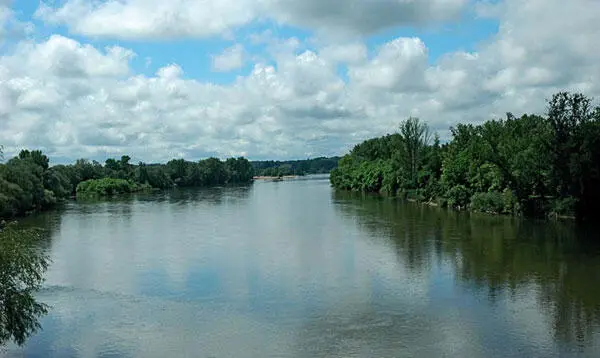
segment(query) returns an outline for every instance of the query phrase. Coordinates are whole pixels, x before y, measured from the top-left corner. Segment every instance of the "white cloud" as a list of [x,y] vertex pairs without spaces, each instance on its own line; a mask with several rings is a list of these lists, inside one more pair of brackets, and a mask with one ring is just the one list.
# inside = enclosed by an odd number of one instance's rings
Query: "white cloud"
[[[316,154],[330,155],[343,153],[360,140],[395,130],[400,121],[410,115],[419,116],[444,136],[449,127],[458,122],[481,121],[507,113],[542,112],[547,98],[559,90],[583,91],[590,96],[600,96],[600,52],[592,50],[600,35],[600,3],[589,0],[565,2],[558,0],[507,0],[485,15],[496,16],[500,24],[500,31],[472,53],[448,53],[432,65],[429,60],[427,44],[418,38],[399,37],[382,45],[370,56],[362,42],[318,42],[309,45],[296,38],[278,39],[268,32],[254,38],[254,44],[266,44],[268,58],[257,60],[251,72],[228,85],[218,85],[189,78],[178,64],[166,64],[152,76],[134,75],[129,64],[135,53],[119,47],[99,49],[62,36],[52,36],[44,42],[23,42],[12,51],[0,56],[0,140],[9,154],[24,147],[45,149],[51,157],[103,157],[126,152],[145,161],[166,160],[178,155],[193,159],[209,155],[230,156],[244,153],[252,157],[303,157]],[[348,67],[347,77],[339,72]]]
[[351,43],[333,44],[326,45],[320,52],[323,58],[334,63],[356,64],[365,61],[367,58],[368,53],[367,48],[364,44],[356,42]]
[[102,36],[126,39],[153,38],[197,37],[203,37],[221,34],[251,21],[256,14],[254,1],[248,0],[211,0],[207,1],[179,0],[164,1],[160,0],[110,0],[101,2],[85,0],[67,0],[62,6],[55,8],[43,2],[36,14],[36,16],[54,24],[67,24],[73,32],[90,36]]
[[245,51],[243,45],[237,44],[226,49],[220,54],[213,57],[213,62],[212,64],[213,70],[220,72],[226,72],[238,69],[242,67],[244,63]]
[[174,0],[170,1],[154,0],[108,0],[104,1],[80,0],[67,0],[61,6],[55,7],[43,2],[36,13],[38,17],[50,23],[65,24],[75,33],[91,36],[99,36],[126,39],[221,36],[228,34],[231,30],[258,20],[273,19],[283,23],[315,28],[322,32],[332,34],[360,34],[371,33],[394,26],[427,24],[437,21],[455,18],[466,5],[468,0],[381,0],[374,1],[356,0],[307,0],[303,1],[289,0]]
[[398,38],[385,44],[379,51],[375,58],[367,64],[351,67],[350,72],[351,77],[358,85],[366,87],[373,87],[386,90],[401,91],[413,90],[422,88],[424,84],[423,74],[427,66],[427,49],[424,43],[418,38]]
[[123,76],[129,74],[129,60],[135,55],[132,51],[116,46],[106,48],[104,54],[90,45],[83,45],[74,40],[58,35],[53,35],[46,42],[38,44],[27,42],[20,43],[15,55],[3,58],[8,62],[14,62],[12,68],[20,68],[25,71],[43,76],[52,75],[62,78],[114,77]]

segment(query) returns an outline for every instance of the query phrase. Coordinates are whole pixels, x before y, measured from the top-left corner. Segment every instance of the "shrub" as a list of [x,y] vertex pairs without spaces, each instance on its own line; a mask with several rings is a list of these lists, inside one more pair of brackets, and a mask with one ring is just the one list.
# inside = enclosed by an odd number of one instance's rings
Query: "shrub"
[[445,195],[448,201],[448,206],[455,208],[466,208],[470,201],[470,197],[471,195],[469,190],[463,185],[456,185],[447,191],[446,195]]
[[442,197],[439,197],[435,199],[437,205],[442,208],[447,208],[448,206],[448,200],[446,198]]
[[470,205],[472,210],[482,212],[499,214],[504,212],[504,198],[502,193],[495,191],[490,192],[482,193],[476,193],[472,196]]
[[112,195],[130,193],[145,190],[151,188],[148,184],[140,185],[128,180],[108,178],[104,178],[102,179],[94,179],[81,182],[76,188],[77,195],[89,195],[108,196]]
[[573,197],[567,197],[565,198],[558,198],[552,201],[551,206],[551,215],[562,216],[575,216],[575,210],[577,202],[577,199]]
[[405,190],[405,198],[410,200],[414,200],[420,202],[422,202],[426,200],[426,198],[424,194],[426,192],[422,189],[414,189],[410,190]]
[[507,188],[505,188],[502,194],[504,206],[504,213],[520,214],[522,213],[521,206],[516,196],[512,191]]
[[42,204],[43,206],[47,207],[55,205],[58,201],[58,200],[53,192],[49,190],[45,189],[44,192],[44,198]]

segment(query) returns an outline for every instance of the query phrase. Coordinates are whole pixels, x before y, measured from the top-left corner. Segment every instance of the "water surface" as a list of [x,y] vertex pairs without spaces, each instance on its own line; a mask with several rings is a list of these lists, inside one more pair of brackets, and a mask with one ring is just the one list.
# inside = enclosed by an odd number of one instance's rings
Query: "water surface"
[[586,232],[569,225],[456,213],[383,198],[334,192],[329,186],[327,177],[313,177],[280,182],[259,182],[247,187],[174,191],[107,201],[69,203],[64,209],[28,219],[26,224],[41,226],[50,231],[45,245],[53,261],[46,275],[46,286],[37,296],[52,308],[41,321],[44,330],[31,338],[23,348],[10,346],[0,353],[9,357],[444,357],[600,357],[600,249]]

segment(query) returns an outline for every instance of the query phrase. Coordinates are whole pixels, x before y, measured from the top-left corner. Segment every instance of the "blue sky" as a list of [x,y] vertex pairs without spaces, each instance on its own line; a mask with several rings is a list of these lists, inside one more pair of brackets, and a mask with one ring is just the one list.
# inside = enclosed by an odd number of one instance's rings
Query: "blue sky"
[[168,2],[156,0],[60,0],[56,1],[0,0],[0,140],[8,155],[23,148],[41,148],[53,158],[69,161],[75,157],[99,158],[124,154],[149,162],[178,156],[196,160],[213,154],[222,157],[241,155],[256,159],[283,159],[342,154],[364,139],[392,132],[407,116],[418,116],[445,140],[449,138],[448,128],[458,122],[478,122],[503,116],[507,113],[543,112],[545,99],[558,90],[581,91],[592,97],[599,93],[598,55],[588,50],[600,35],[596,19],[600,12],[600,3],[587,0],[565,2],[557,0],[433,0],[414,1],[318,0],[179,0]]

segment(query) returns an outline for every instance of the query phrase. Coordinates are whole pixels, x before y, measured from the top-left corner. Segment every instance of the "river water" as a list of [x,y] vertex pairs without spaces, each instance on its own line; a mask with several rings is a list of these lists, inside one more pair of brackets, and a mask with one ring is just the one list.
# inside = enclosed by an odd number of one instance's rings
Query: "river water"
[[21,347],[11,345],[0,351],[0,356],[21,357],[403,357],[600,357],[600,248],[590,233],[569,225],[451,212],[386,198],[334,192],[325,176],[278,182],[257,182],[247,187],[172,191],[107,201],[68,203],[65,208],[27,219],[26,224],[48,229],[46,246],[52,260],[39,301],[51,305],[50,313],[40,320],[43,329]]

